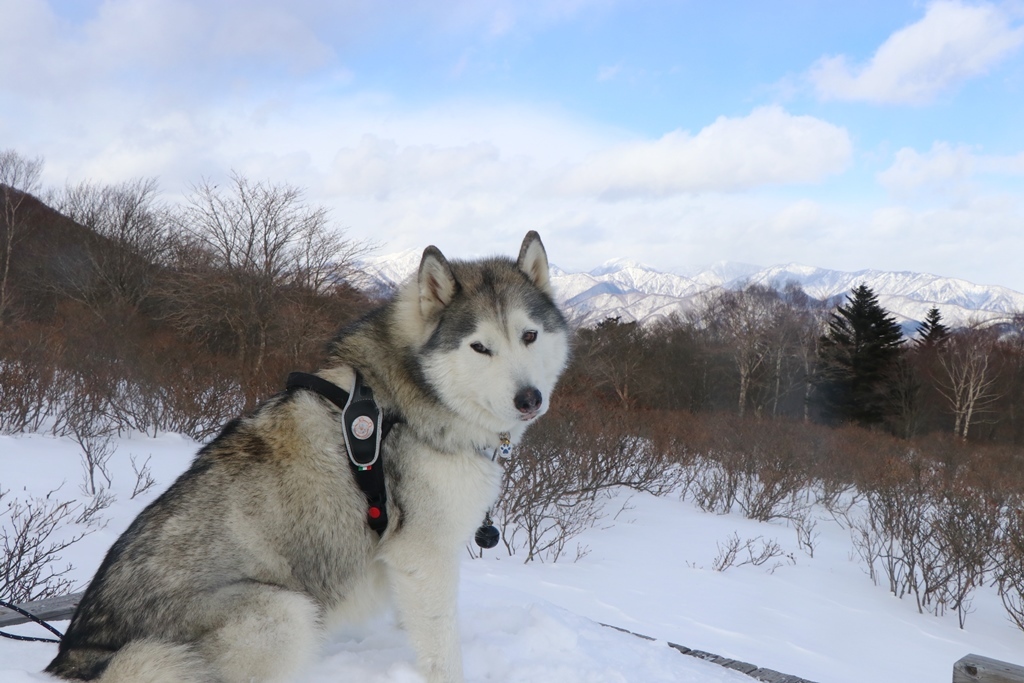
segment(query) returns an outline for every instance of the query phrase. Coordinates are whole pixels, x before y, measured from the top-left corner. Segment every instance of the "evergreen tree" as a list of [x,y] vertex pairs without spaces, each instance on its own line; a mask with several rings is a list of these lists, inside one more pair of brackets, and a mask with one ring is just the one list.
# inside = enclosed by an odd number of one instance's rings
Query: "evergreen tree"
[[950,333],[949,328],[941,322],[941,315],[939,311],[936,307],[932,307],[928,312],[923,322],[918,326],[917,333],[917,338],[913,341],[918,348],[931,349],[941,346],[947,339]]
[[838,307],[829,320],[827,333],[821,339],[819,355],[820,371],[818,383],[822,399],[824,416],[831,421],[840,422],[851,421],[865,425],[880,424],[893,410],[893,394],[895,386],[895,372],[904,341],[901,330],[894,317],[879,305],[876,295],[866,284],[862,284],[848,296],[845,304]]

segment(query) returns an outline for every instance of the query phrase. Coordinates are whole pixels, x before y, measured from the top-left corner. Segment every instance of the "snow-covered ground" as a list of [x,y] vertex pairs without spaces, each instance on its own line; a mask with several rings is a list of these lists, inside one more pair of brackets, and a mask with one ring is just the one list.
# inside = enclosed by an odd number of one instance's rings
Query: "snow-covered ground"
[[[950,680],[953,661],[971,652],[1024,665],[1024,634],[1009,622],[993,590],[978,592],[965,630],[959,630],[956,616],[920,615],[911,600],[899,600],[871,583],[862,566],[852,558],[848,533],[827,518],[820,521],[813,559],[798,547],[794,530],[783,524],[760,524],[735,515],[711,516],[676,498],[623,493],[609,503],[605,520],[578,539],[590,552],[576,563],[528,564],[501,554],[463,562],[460,609],[467,681],[549,683],[643,681],[752,682],[747,676],[678,653],[665,645],[669,641],[825,683],[939,683]],[[112,461],[114,503],[106,512],[108,524],[65,551],[63,559],[75,565],[75,584],[83,586],[109,546],[134,515],[187,466],[197,444],[176,435],[121,440]],[[347,681],[410,683],[418,682],[412,649],[389,615],[330,636],[322,658],[302,680],[312,683]],[[44,494],[62,485],[58,498],[81,497],[78,447],[67,439],[29,435],[16,437],[0,436],[0,487],[10,498]],[[719,572],[712,569],[719,545],[734,533],[743,538],[775,539],[792,558],[771,572],[765,567],[742,566]],[[55,653],[55,645],[0,640],[0,682],[15,683],[50,680],[38,673]],[[149,456],[157,487],[131,501],[133,454],[139,463]],[[599,621],[658,638],[650,642],[600,626]],[[47,635],[38,628],[24,625],[9,630],[26,634]]]

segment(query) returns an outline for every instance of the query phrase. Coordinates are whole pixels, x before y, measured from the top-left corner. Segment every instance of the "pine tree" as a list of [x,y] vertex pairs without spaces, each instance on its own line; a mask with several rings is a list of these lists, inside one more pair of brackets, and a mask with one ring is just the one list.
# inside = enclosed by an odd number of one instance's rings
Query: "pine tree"
[[918,348],[927,349],[936,348],[940,346],[948,339],[950,332],[949,328],[941,322],[941,315],[937,307],[932,307],[928,312],[924,320],[917,328],[917,338],[913,341]]
[[893,410],[894,374],[904,341],[901,330],[894,317],[879,305],[876,295],[866,284],[862,284],[848,296],[845,304],[838,307],[829,320],[827,333],[821,339],[819,355],[820,371],[818,383],[822,398],[824,417],[835,422],[855,422],[865,425],[880,424]]

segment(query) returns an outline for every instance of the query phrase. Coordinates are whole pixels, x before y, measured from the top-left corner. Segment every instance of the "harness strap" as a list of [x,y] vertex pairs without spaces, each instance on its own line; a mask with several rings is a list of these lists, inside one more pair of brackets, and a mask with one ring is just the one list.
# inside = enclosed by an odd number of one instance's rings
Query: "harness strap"
[[286,387],[289,392],[298,389],[311,390],[335,404],[342,412],[345,445],[353,475],[367,500],[367,523],[379,536],[383,535],[388,523],[384,467],[381,444],[393,426],[402,421],[394,416],[384,416],[374,399],[372,390],[362,382],[361,372],[356,371],[356,378],[351,392],[347,392],[336,385],[316,375],[298,372],[291,373],[288,377]]

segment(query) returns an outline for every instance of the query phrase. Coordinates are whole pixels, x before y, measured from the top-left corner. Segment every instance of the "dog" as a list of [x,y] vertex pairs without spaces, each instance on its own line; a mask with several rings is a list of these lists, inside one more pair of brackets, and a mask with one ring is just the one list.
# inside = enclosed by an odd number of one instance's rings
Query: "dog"
[[[373,400],[394,427],[378,445],[386,499],[386,527],[375,531],[368,522],[368,497],[351,462],[341,405],[302,385],[272,397],[248,415],[235,420],[199,452],[189,469],[135,519],[110,549],[86,591],[46,672],[63,679],[142,683],[233,683],[292,680],[314,657],[328,627],[363,616],[390,597],[415,650],[418,668],[429,683],[456,683],[463,680],[456,600],[460,553],[498,494],[502,467],[493,458],[496,448],[517,442],[526,428],[544,413],[569,354],[567,322],[553,301],[546,251],[537,232],[527,233],[517,259],[497,257],[471,261],[448,260],[433,245],[425,250],[417,273],[387,302],[347,328],[328,345],[327,362],[314,376],[350,395],[358,382],[372,390]],[[360,427],[365,433],[383,429],[370,420]]]

